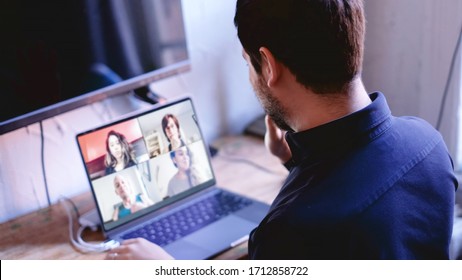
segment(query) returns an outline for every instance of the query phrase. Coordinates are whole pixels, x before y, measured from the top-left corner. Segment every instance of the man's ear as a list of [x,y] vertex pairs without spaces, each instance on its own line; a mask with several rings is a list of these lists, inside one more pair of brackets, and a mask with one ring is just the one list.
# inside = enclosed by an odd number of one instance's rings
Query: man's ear
[[273,55],[270,50],[265,47],[260,47],[259,51],[262,58],[262,74],[265,79],[266,82],[268,87],[273,87],[278,80],[279,80],[281,73],[281,66],[279,62],[277,61]]

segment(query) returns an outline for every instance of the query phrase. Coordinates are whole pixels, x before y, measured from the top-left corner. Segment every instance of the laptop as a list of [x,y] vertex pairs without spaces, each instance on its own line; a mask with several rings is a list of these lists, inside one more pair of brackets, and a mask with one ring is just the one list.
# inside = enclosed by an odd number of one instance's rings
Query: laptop
[[134,114],[77,135],[76,138],[100,219],[103,232],[108,239],[117,241],[137,237],[142,237],[161,246],[176,259],[208,259],[246,240],[251,230],[255,228],[267,213],[269,205],[257,201],[225,190],[216,186],[216,180],[211,164],[209,150],[202,135],[191,98],[187,97],[157,106],[150,110]]

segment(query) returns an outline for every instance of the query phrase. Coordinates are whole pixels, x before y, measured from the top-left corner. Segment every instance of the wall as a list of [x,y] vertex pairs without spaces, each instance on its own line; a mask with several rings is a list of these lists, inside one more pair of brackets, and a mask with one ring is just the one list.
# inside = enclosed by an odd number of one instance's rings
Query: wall
[[[385,94],[393,113],[397,115],[415,115],[423,118],[433,125],[437,123],[438,115],[452,56],[462,24],[462,0],[447,0],[443,1],[433,0],[366,0],[365,5],[367,21],[367,31],[363,75],[364,83],[369,91],[380,90]],[[441,131],[452,155],[455,156],[457,142],[460,138],[460,132],[457,128],[461,69],[456,67],[445,107]]]
[[[235,0],[185,0],[183,4],[187,34],[192,63],[192,71],[154,84],[150,86],[158,93],[172,99],[184,95],[192,95],[206,140],[210,142],[223,135],[241,133],[246,125],[254,118],[263,113],[248,81],[247,70],[241,54],[241,49],[233,23]],[[145,107],[132,99],[117,98],[78,109],[48,120],[43,123],[44,133],[44,163],[50,198],[53,203],[62,195],[69,197],[89,190],[84,169],[76,145],[75,134],[106,122],[132,110]],[[40,129],[38,123],[0,136],[0,222],[48,205],[42,171]]]

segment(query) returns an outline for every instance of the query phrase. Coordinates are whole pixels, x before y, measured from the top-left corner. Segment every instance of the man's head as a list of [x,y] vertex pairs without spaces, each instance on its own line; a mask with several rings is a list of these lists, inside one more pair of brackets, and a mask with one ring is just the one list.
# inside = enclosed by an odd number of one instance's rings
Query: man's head
[[265,47],[271,52],[275,59],[289,69],[299,83],[319,94],[342,92],[346,86],[360,74],[362,64],[365,29],[365,21],[362,0],[238,0],[234,21],[238,31],[238,36],[245,51],[249,55],[251,64],[257,73],[261,74],[261,65],[262,61],[261,48]]

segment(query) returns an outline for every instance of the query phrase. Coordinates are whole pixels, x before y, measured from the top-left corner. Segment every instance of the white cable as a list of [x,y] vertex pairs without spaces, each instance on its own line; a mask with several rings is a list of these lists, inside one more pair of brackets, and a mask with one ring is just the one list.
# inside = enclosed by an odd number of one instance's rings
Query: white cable
[[66,202],[67,198],[60,198],[59,200],[61,204],[65,208],[68,218],[69,239],[73,246],[83,253],[94,253],[103,252],[113,248],[119,245],[118,241],[109,240],[111,241],[104,242],[97,244],[88,243],[81,238],[82,233],[86,226],[82,227],[82,226],[78,228],[77,235],[77,241],[75,240],[73,232],[73,216],[69,207]]

